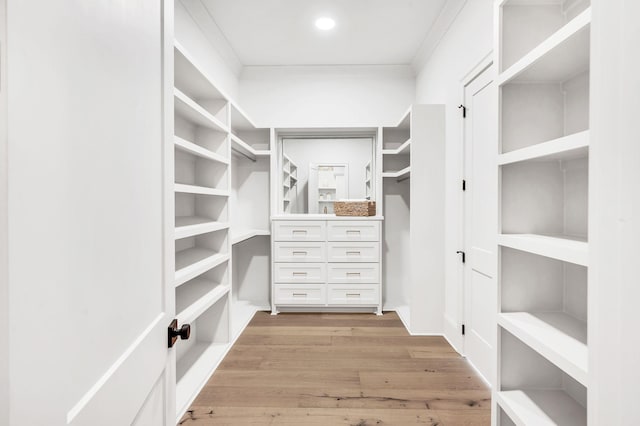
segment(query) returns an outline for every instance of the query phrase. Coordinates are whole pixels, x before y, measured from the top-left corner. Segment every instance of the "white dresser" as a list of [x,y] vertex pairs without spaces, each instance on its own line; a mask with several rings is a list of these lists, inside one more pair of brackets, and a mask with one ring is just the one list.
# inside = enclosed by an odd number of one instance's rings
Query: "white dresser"
[[272,224],[272,309],[273,314],[283,311],[324,311],[331,310],[360,312],[370,310],[378,314],[382,314],[381,261],[381,225],[382,217],[340,217],[325,215],[285,215],[272,218]]

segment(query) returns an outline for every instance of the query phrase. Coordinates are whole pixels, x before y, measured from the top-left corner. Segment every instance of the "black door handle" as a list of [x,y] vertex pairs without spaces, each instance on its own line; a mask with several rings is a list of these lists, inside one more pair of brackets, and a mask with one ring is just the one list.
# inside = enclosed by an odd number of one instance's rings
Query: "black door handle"
[[462,256],[462,263],[466,263],[466,255],[464,251],[456,251],[457,254],[461,254]]
[[178,339],[178,337],[183,340],[189,339],[191,330],[190,324],[184,324],[178,329],[178,323],[177,319],[173,319],[168,328],[168,348],[172,348],[175,344]]

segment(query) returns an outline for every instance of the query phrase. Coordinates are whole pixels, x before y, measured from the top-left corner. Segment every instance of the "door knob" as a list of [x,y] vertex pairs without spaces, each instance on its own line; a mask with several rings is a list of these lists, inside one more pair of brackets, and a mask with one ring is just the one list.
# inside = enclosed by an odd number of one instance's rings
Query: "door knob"
[[168,347],[172,348],[178,339],[178,337],[183,340],[189,339],[191,330],[190,324],[184,324],[178,329],[178,323],[177,319],[173,319],[168,329]]

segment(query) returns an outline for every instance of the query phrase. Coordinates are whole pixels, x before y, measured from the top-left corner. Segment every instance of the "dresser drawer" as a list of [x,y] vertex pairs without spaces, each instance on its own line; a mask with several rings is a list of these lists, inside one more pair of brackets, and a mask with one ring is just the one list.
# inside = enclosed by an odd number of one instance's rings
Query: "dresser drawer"
[[326,285],[299,285],[277,284],[274,287],[274,300],[276,305],[326,305]]
[[328,283],[379,283],[379,263],[330,263],[328,266]]
[[326,283],[326,264],[322,263],[274,263],[275,273],[275,283],[295,283],[299,284],[310,283]]
[[274,221],[274,241],[326,241],[326,221]]
[[379,227],[380,225],[378,221],[328,221],[328,241],[379,241]]
[[334,305],[377,305],[379,302],[379,285],[375,284],[356,285],[344,284],[328,284],[328,303]]
[[276,242],[274,245],[274,262],[326,262],[326,243],[322,242]]
[[379,258],[379,242],[327,242],[328,262],[378,262]]

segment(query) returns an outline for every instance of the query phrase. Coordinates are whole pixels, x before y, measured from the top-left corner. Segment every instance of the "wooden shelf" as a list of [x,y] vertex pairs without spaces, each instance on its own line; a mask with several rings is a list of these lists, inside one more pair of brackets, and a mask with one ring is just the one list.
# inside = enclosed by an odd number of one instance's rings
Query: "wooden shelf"
[[268,150],[257,150],[245,142],[237,136],[231,133],[232,149],[235,151],[256,162],[257,157],[267,157],[272,153]]
[[193,185],[181,184],[175,183],[175,192],[182,193],[186,193],[204,195],[208,195],[226,197],[230,195],[228,190],[224,190],[213,188],[199,186]]
[[229,160],[223,156],[219,154],[213,152],[198,145],[194,143],[181,138],[177,136],[174,136],[174,142],[175,148],[183,152],[223,164],[229,165]]
[[586,409],[578,403],[565,392],[558,390],[510,390],[496,393],[496,402],[517,426],[529,425],[544,426],[583,426],[587,425]]
[[210,219],[206,218],[191,216],[180,216],[175,218],[175,239],[179,239],[188,237],[226,229],[230,228],[228,223],[212,221]]
[[213,130],[226,133],[228,129],[226,125],[220,121],[196,102],[178,89],[174,87],[174,105],[176,114],[191,122],[201,126],[209,128]]
[[411,166],[409,166],[399,171],[393,172],[383,172],[382,175],[383,178],[397,178],[398,183],[399,182],[410,178],[411,170]]
[[[231,343],[208,343],[198,342],[177,362],[176,369],[177,384],[176,385],[176,412],[180,418],[201,389],[227,353],[231,346]],[[180,421],[179,417],[176,422]]]
[[588,244],[585,239],[570,239],[570,237],[560,237],[531,234],[502,234],[498,236],[498,244],[502,246],[572,263],[584,266],[588,266]]
[[190,323],[196,320],[199,316],[230,292],[230,285],[222,285],[203,278],[195,278],[176,290],[176,315],[179,324]]
[[515,313],[501,313],[498,317],[498,322],[500,326],[512,334],[584,386],[587,386],[588,379],[587,368],[588,370],[587,329],[587,324],[561,312],[541,313],[513,312]]
[[179,42],[174,41],[174,75],[176,86],[181,88],[190,96],[197,99],[220,99],[225,101],[229,99],[226,95],[219,90],[213,82]]
[[503,85],[512,82],[560,82],[565,81],[589,69],[590,51],[590,37],[591,7],[583,12],[498,76],[497,81],[498,85]]
[[498,165],[505,165],[525,161],[531,161],[568,160],[578,158],[585,158],[588,154],[590,131],[584,131],[547,142],[538,144],[499,155],[498,160]]
[[236,244],[254,237],[257,236],[270,236],[270,230],[250,229],[246,230],[239,230],[241,231],[233,230],[231,232],[231,243]]
[[409,139],[397,148],[393,149],[383,149],[382,152],[383,155],[405,155],[410,154],[411,146],[411,139]]
[[175,268],[176,268],[175,277],[175,286],[177,287],[205,272],[229,260],[229,255],[217,253],[212,250],[197,248],[191,248],[176,253]]

